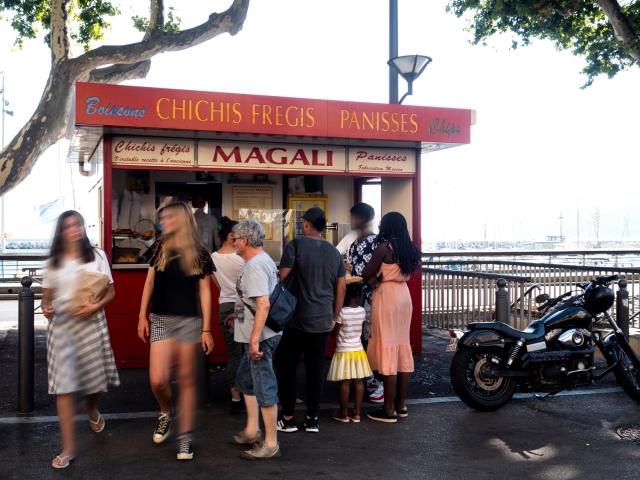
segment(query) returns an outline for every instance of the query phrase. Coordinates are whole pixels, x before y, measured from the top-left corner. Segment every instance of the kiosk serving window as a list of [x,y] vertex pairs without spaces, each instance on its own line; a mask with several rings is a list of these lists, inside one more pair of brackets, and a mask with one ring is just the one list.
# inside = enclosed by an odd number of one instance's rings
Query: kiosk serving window
[[114,137],[112,141],[112,243],[114,263],[144,264],[150,256],[149,249],[159,235],[157,210],[171,201],[182,201],[192,206],[202,238],[212,252],[220,246],[220,240],[217,234],[218,221],[223,215],[238,221],[250,219],[260,222],[265,229],[265,249],[277,262],[281,258],[284,244],[302,233],[301,216],[306,209],[316,205],[326,212],[329,224],[325,237],[335,244],[349,231],[349,209],[355,198],[354,191],[369,178],[379,188],[379,172],[410,180],[415,171],[415,152],[411,150],[364,150],[345,147],[256,143],[240,143],[162,138]]

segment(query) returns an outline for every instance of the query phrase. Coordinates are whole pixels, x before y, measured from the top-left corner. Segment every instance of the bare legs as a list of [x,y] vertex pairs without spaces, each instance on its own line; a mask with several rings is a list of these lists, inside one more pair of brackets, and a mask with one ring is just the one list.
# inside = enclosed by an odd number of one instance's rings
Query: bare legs
[[[74,394],[63,394],[57,396],[56,403],[60,426],[63,448],[60,456],[75,455],[75,399]],[[85,396],[85,410],[89,419],[95,422],[98,416],[97,405],[101,395],[99,392]]]
[[350,393],[350,388],[351,380],[343,380],[340,384],[340,415],[345,418],[348,414],[349,399]]
[[178,351],[179,364],[178,369],[178,384],[180,391],[180,395],[178,400],[179,414],[179,434],[190,432],[193,427],[197,402],[197,390],[195,376],[196,355],[200,344],[178,344]]
[[259,415],[262,414],[263,421],[265,429],[264,445],[269,448],[274,448],[277,444],[277,405],[259,408],[256,396],[245,394],[244,399],[246,408],[247,420],[244,432],[248,438],[256,438],[259,428]]
[[196,368],[197,352],[200,344],[186,344],[178,343],[172,340],[162,340],[151,343],[150,366],[149,372],[152,391],[163,413],[170,413],[172,402],[172,394],[170,385],[171,369],[174,357],[178,359],[177,378],[180,395],[178,401],[178,408],[180,413],[178,433],[183,433],[191,431],[193,427],[197,402]]
[[171,409],[171,396],[170,379],[174,342],[169,339],[152,342],[150,348],[150,365],[149,372],[151,388],[154,395],[160,407],[162,413],[170,413]]
[[264,445],[269,448],[274,448],[277,444],[277,422],[278,408],[277,404],[272,406],[266,407],[261,408],[261,411],[265,428]]
[[96,393],[85,396],[85,410],[89,419],[95,422],[98,420],[98,414],[97,405],[99,401],[101,394],[99,393]]
[[245,429],[245,433],[248,438],[255,438],[259,429],[259,409],[256,396],[254,395],[249,395],[245,393],[244,398],[246,408],[247,420]]
[[392,415],[397,410],[404,408],[408,389],[409,380],[411,373],[407,372],[398,372],[398,375],[384,375],[384,407],[387,414]]
[[63,445],[63,449],[59,456],[74,455],[75,449],[75,429],[74,420],[75,415],[74,394],[65,394],[63,395],[58,395],[56,400],[62,441]]
[[354,380],[343,380],[340,384],[340,415],[344,417],[348,415],[349,400],[351,383],[354,382],[354,404],[353,415],[359,418],[364,394],[364,379],[356,379]]
[[395,400],[397,384],[397,375],[383,375],[384,393],[384,408],[387,414],[388,415],[392,415],[395,409]]
[[397,394],[394,405],[396,411],[404,409],[406,406],[406,401],[408,389],[409,381],[411,373],[407,372],[398,372],[397,379]]
[[361,407],[364,395],[364,379],[354,380],[355,387],[354,396],[354,405],[353,414],[355,417],[359,417],[361,412]]
[[240,401],[241,399],[240,392],[236,385],[230,387],[230,394],[233,401]]

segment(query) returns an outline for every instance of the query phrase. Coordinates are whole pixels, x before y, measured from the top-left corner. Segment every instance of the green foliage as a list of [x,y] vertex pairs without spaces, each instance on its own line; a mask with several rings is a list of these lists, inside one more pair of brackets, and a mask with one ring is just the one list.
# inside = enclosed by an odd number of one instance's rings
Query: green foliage
[[[72,0],[69,5],[68,17],[71,25],[69,34],[72,40],[79,44],[87,51],[90,47],[92,42],[103,38],[104,31],[110,27],[108,18],[120,14],[119,10],[108,0]],[[26,39],[35,39],[39,31],[46,32],[45,41],[49,44],[49,35],[51,15],[50,8],[51,0],[0,0],[0,18],[8,20],[16,33],[16,45],[22,47]]]
[[[180,29],[181,18],[175,15],[174,14],[174,10],[173,6],[168,8],[167,18],[162,28],[163,31],[169,33],[177,33]],[[150,23],[149,18],[137,16],[133,16],[132,18],[134,26],[137,30],[141,32],[145,32],[148,30]]]
[[[587,77],[584,87],[591,85],[595,77],[603,74],[611,78],[624,69],[638,63],[629,53],[640,48],[640,44],[626,44],[616,38],[614,31],[605,14],[593,0],[450,0],[446,9],[460,17],[469,15],[469,30],[473,35],[473,44],[485,44],[488,39],[496,34],[508,32],[516,34],[511,47],[526,46],[535,38],[551,40],[558,49],[566,49],[585,59],[586,65],[582,71]],[[640,37],[640,0],[629,0],[621,3],[621,8],[636,34]]]
[[[33,39],[37,34],[38,30],[38,26],[44,26],[48,29],[50,21],[50,2],[46,0],[0,0],[0,13],[4,21],[5,17],[10,22],[11,26],[17,33],[16,44],[22,47],[24,39]],[[9,13],[8,18],[5,12]]]

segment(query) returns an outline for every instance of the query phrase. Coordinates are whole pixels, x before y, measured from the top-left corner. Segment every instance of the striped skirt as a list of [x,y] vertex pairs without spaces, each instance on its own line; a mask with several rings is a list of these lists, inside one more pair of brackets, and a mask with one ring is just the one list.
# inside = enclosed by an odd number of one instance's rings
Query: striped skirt
[[67,394],[78,392],[84,395],[107,391],[109,385],[117,386],[120,382],[110,341],[104,309],[91,318],[78,320],[64,316],[55,316],[48,326],[47,335],[48,394]]
[[338,381],[354,379],[362,379],[367,378],[373,375],[366,354],[364,350],[344,352],[336,351],[333,356],[329,370],[327,380],[332,381]]

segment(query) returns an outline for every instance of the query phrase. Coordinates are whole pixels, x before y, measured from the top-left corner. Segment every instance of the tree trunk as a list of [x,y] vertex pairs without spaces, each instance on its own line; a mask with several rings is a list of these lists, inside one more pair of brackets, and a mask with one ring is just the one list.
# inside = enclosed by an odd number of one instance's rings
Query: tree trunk
[[0,194],[4,194],[23,180],[31,171],[38,157],[49,147],[65,136],[68,128],[69,114],[74,92],[73,83],[75,79],[71,78],[68,62],[62,62],[52,69],[37,108],[30,119],[0,154]]
[[102,46],[74,58],[68,58],[69,48],[67,21],[67,8],[70,0],[52,0],[51,35],[52,65],[49,77],[36,111],[18,133],[0,153],[0,195],[5,194],[23,180],[31,171],[39,156],[49,147],[65,136],[70,130],[72,118],[71,106],[75,95],[74,84],[80,80],[107,83],[118,83],[127,79],[144,78],[149,71],[151,58],[158,53],[183,50],[207,41],[223,33],[234,35],[240,31],[244,23],[249,5],[249,0],[235,0],[225,12],[210,14],[209,18],[200,25],[174,33],[167,33],[162,30],[164,2],[160,0],[150,0],[150,28],[142,41],[126,45]]

